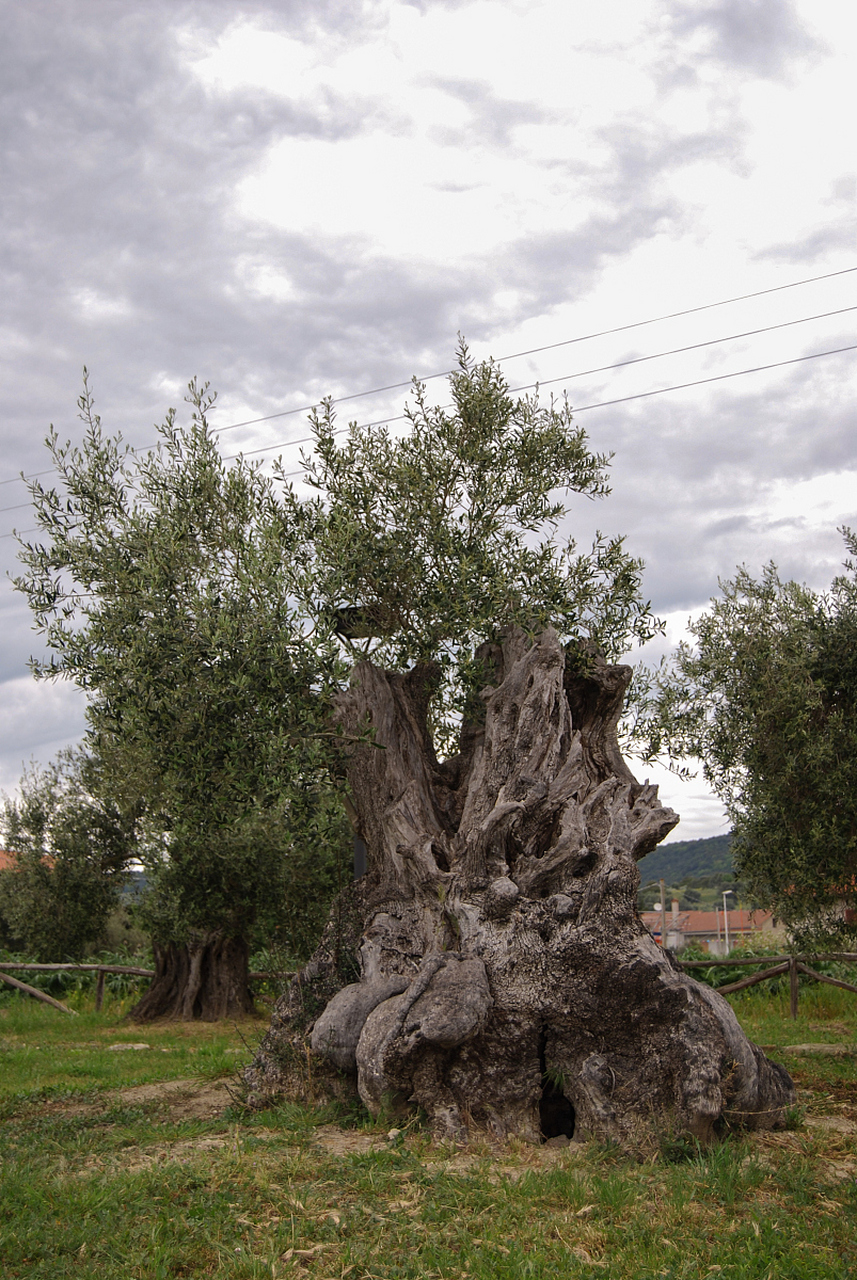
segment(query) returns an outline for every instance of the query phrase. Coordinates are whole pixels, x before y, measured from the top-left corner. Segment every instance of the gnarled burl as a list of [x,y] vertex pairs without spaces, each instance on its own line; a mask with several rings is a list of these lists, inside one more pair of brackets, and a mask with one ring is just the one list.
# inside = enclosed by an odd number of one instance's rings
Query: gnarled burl
[[[684,975],[646,930],[636,912],[637,860],[650,852],[678,821],[658,800],[656,787],[637,783],[620,755],[615,730],[631,671],[589,656],[583,675],[550,630],[533,643],[519,632],[481,652],[491,683],[483,690],[484,716],[462,728],[459,756],[439,763],[425,723],[436,672],[427,666],[396,675],[360,663],[338,708],[342,729],[357,735],[368,718],[376,743],[355,749],[348,776],[360,831],[368,851],[368,873],[337,906],[321,947],[279,1003],[270,1029],[245,1077],[251,1103],[286,1089],[296,1047],[341,1084],[352,1080],[371,1113],[421,1107],[439,1133],[460,1138],[473,1124],[500,1135],[593,1137],[635,1147],[669,1133],[708,1139],[718,1124],[776,1127],[795,1096],[790,1077],[747,1040],[726,1000]],[[347,912],[357,913],[349,955]],[[349,981],[341,976],[356,958]]]

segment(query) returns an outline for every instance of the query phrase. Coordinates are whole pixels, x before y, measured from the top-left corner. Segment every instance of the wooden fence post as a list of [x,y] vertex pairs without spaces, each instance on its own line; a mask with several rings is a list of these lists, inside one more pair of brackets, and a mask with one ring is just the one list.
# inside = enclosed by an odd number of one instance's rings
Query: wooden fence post
[[798,982],[798,963],[795,957],[791,955],[789,963],[790,991],[790,1015],[792,1020],[796,1020],[798,1016],[799,983]]
[[99,968],[97,978],[95,1006],[95,1011],[99,1013],[102,1009],[104,995],[106,972],[104,968]]

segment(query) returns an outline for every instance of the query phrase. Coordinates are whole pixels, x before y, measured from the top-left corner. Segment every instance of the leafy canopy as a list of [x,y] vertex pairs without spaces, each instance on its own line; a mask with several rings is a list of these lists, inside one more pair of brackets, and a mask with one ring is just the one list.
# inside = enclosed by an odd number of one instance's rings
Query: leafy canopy
[[590,639],[615,659],[635,640],[646,641],[659,626],[640,594],[642,563],[626,553],[622,538],[597,536],[588,552],[557,538],[570,492],[597,499],[608,495],[608,455],[592,453],[566,402],[540,407],[537,396],[515,399],[495,362],[474,363],[462,341],[458,351],[458,370],[450,377],[451,407],[431,406],[424,386],[415,380],[413,402],[405,411],[407,428],[398,435],[385,426],[350,426],[342,443],[330,400],[312,415],[315,451],[304,459],[306,481],[317,493],[309,502],[286,485],[286,507],[302,535],[298,551],[302,606],[320,634],[338,625],[351,659],[370,655],[378,665],[402,669],[418,661],[439,662],[444,677],[435,706],[435,729],[439,747],[451,748],[457,719],[481,674],[473,656],[482,641],[496,639],[513,624],[535,633],[552,624],[566,640]]
[[514,399],[494,362],[473,363],[462,342],[449,410],[432,406],[417,382],[404,433],[352,424],[344,436],[336,430],[330,401],[312,416],[316,451],[304,461],[307,492],[242,460],[226,467],[208,425],[214,398],[206,385],[190,383],[191,424],[182,430],[170,410],[156,449],[139,456],[104,434],[86,382],[79,406],[86,433],[79,447],[48,437],[58,484],[30,486],[43,540],[22,545],[19,587],[26,594],[52,657],[32,664],[36,676],[72,678],[88,695],[87,749],[99,760],[110,798],[140,815],[143,854],[153,886],[147,909],[156,940],[179,940],[193,932],[216,930],[239,937],[287,918],[297,948],[302,920],[314,925],[343,869],[341,852],[347,844],[341,801],[343,765],[335,737],[334,699],[356,657],[401,669],[423,660],[438,663],[442,677],[433,710],[438,747],[451,749],[462,714],[480,682],[476,648],[516,624],[535,632],[552,623],[568,641],[591,639],[615,657],[634,639],[647,640],[658,625],[640,595],[641,564],[625,552],[622,539],[597,536],[589,552],[557,538],[568,492],[596,498],[606,495],[608,457],[593,453],[565,403],[541,408],[536,397]]
[[[846,937],[849,931],[842,919],[843,908],[857,906],[857,583],[852,560],[827,594],[817,594],[793,581],[783,582],[771,564],[758,581],[742,568],[731,581],[721,583],[721,595],[704,615],[688,625],[695,642],[680,644],[675,657],[650,680],[648,712],[648,754],[700,760],[705,777],[724,802],[733,823],[736,867],[755,899],[785,920],[799,939]],[[850,553],[857,553],[854,533],[843,530]]]
[[180,940],[190,933],[215,930],[243,938],[285,916],[296,926],[292,946],[307,946],[303,922],[317,915],[305,902],[311,872],[322,904],[340,873],[345,818],[330,782],[331,753],[325,694],[341,671],[333,647],[316,637],[310,643],[291,596],[291,532],[269,478],[245,462],[226,467],[207,425],[213,399],[207,388],[192,383],[188,395],[193,414],[189,428],[179,429],[172,410],[159,430],[159,447],[139,456],[104,434],[86,385],[79,406],[86,429],[81,447],[61,444],[53,430],[48,442],[60,484],[31,487],[44,542],[25,544],[20,557],[26,569],[15,583],[27,596],[52,657],[31,663],[36,676],[71,678],[87,692],[88,748],[100,762],[107,794],[142,818],[142,854],[153,890],[147,905],[147,922],[157,941]]

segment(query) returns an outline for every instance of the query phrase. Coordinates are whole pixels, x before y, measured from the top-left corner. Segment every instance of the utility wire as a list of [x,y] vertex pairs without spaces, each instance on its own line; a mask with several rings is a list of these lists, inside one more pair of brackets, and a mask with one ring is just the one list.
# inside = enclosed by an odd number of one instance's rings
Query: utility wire
[[[497,363],[505,363],[510,360],[578,343],[693,314],[851,273],[857,271],[856,266],[749,293],[623,325],[500,357]],[[299,407],[211,429],[213,434],[221,434],[227,431],[310,411],[319,401]],[[414,378],[406,381],[333,398],[331,403],[339,404],[392,390],[407,388],[413,384]],[[40,478],[53,472],[51,468],[25,476],[17,476],[0,481],[0,486],[28,479]],[[417,378],[417,382],[425,382],[450,375],[451,369]],[[294,444],[310,442],[312,436],[289,442]]]
[[[765,371],[835,354],[857,350],[857,343],[845,347],[814,353],[769,364],[744,369],[645,392],[587,405],[573,407],[573,413],[577,414],[599,408],[655,396],[678,390],[704,385],[756,372]],[[223,458],[226,461],[267,452],[285,445],[270,446]],[[373,427],[404,420],[407,415],[399,415],[363,425],[365,427]],[[529,384],[512,389],[516,392],[530,389],[566,379],[558,378],[547,382]],[[289,477],[304,473],[302,470],[282,474]],[[344,428],[335,434],[343,434],[348,428]]]
[[[624,367],[715,345],[729,341],[762,334],[783,328],[857,310],[857,306],[851,306],[832,311],[763,327],[664,351],[630,359],[516,387],[510,389],[510,394],[539,387],[546,386]],[[224,460],[233,460],[241,456],[253,456],[273,449],[313,442],[315,437],[311,435],[283,442],[278,445],[268,446],[234,455],[227,455]],[[371,426],[404,420],[407,415],[403,414],[364,425]],[[333,434],[341,434],[348,429],[343,428]]]
[[[624,367],[720,344],[725,342],[758,335],[808,322],[856,311],[857,306],[850,306],[759,328],[667,350],[581,371],[511,389],[512,393],[538,386],[546,386]],[[250,456],[273,449],[313,442],[314,437],[310,435],[245,453],[225,456],[224,461],[233,460],[240,456]],[[0,508],[0,514],[25,508],[29,503]],[[405,414],[383,420],[387,422],[404,420]],[[135,454],[140,450],[132,450]],[[375,423],[366,425],[380,425]]]
[[[830,273],[679,311],[564,340],[554,343],[498,357],[497,363],[504,364],[511,360],[606,336],[612,335],[660,322],[747,300],[856,271],[857,266]],[[455,370],[447,370],[417,378],[334,398],[331,403],[338,404],[389,391],[410,387],[415,380],[422,383],[448,376]],[[311,404],[218,428],[212,428],[213,432],[221,433],[241,427],[252,425],[308,411],[320,402],[316,401]]]
[[[664,394],[674,391],[713,383],[757,372],[766,371],[836,354],[857,350],[857,343],[837,348],[718,375],[614,399],[576,407],[574,414]],[[270,446],[223,458],[224,462],[265,452],[296,442],[288,441],[283,444]],[[403,420],[407,415],[399,415],[363,425],[371,427]],[[0,539],[14,537],[40,531],[36,528],[0,535]],[[533,383],[513,389],[519,391],[546,384]],[[283,474],[287,476],[303,474],[302,470]],[[348,428],[343,428],[338,434],[344,433]],[[561,381],[564,379],[555,379],[551,381]]]

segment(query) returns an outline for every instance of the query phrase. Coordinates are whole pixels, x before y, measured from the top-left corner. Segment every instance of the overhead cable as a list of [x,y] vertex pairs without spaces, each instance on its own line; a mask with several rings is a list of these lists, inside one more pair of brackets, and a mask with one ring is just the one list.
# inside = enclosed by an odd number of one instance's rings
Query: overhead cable
[[[497,364],[504,364],[511,360],[618,333],[732,304],[856,271],[856,266],[837,271],[682,310],[579,336],[543,346],[497,357]],[[451,375],[455,370],[446,370],[405,381],[332,398],[330,403],[337,404],[386,392],[410,387],[414,381],[422,383]],[[303,406],[213,429],[217,433],[257,424],[300,413],[310,411],[319,401]]]
[[[857,350],[857,343],[851,345],[731,372],[614,399],[576,407],[574,414],[651,397],[675,391],[713,383],[753,373],[766,371],[832,355]],[[280,444],[225,457],[224,461],[265,453],[284,446]],[[368,428],[403,420],[407,415],[398,415],[363,425]],[[0,539],[14,537],[40,531],[36,528],[0,535]],[[534,383],[513,389],[517,391],[531,389],[544,383]],[[302,470],[283,474],[287,476],[303,474]],[[338,434],[344,433],[348,428],[343,428]],[[288,441],[283,444],[294,443]]]
[[[840,353],[857,350],[857,343],[848,346],[810,354],[764,365],[753,367],[683,383],[582,406],[573,406],[573,413],[577,414],[595,409],[677,391],[798,363]],[[224,461],[266,453],[294,442],[287,441],[279,444],[224,457]],[[568,380],[561,376],[560,378],[529,384],[511,389],[514,393]],[[379,420],[372,423],[362,424],[364,428],[384,425],[405,420],[406,415],[402,414]],[[290,476],[302,474],[302,469],[282,474]],[[347,428],[343,428],[333,434],[344,434]]]
[[[681,317],[821,281],[857,271],[857,265],[813,277],[807,278],[663,315],[564,340],[554,343],[498,357],[498,363],[504,363],[510,360],[626,331],[651,324]],[[309,404],[212,429],[218,433],[277,419],[311,410],[319,401]],[[414,379],[332,398],[332,403],[337,404],[411,386]],[[453,371],[447,370],[417,378],[417,382],[426,382],[449,375]],[[6,480],[0,481],[0,485],[15,482],[23,477],[13,477]],[[25,478],[37,478],[50,472],[42,471]]]
[[[504,364],[511,360],[631,330],[652,324],[689,315],[817,282],[857,271],[857,265],[824,274],[682,310],[622,325],[499,357],[496,363]],[[427,375],[330,399],[330,403],[338,404],[412,386],[414,381],[421,383],[449,376],[454,370],[445,371]],[[212,434],[222,434],[228,431],[310,411],[321,401],[316,401],[298,407],[220,427],[211,426]],[[851,307],[766,327],[694,345],[700,347],[736,338],[758,334],[782,327],[839,314],[856,308]],[[603,367],[567,377],[586,376],[590,373],[601,372],[627,364],[683,352],[695,348],[685,347]],[[38,478],[52,473],[53,467],[40,472],[13,477],[0,481],[0,486],[18,481]],[[284,443],[297,444],[310,442],[313,437],[304,437]],[[11,507],[0,511],[16,509]]]

